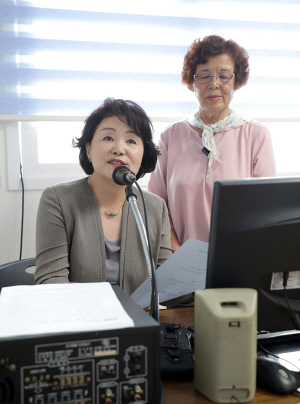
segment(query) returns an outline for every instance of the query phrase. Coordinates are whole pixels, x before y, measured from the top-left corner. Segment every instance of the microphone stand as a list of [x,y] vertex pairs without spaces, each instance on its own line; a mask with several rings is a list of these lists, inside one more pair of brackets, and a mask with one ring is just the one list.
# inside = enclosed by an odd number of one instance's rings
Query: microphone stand
[[140,236],[146,261],[150,279],[151,287],[151,296],[150,315],[159,323],[159,298],[157,288],[157,284],[156,275],[154,267],[154,263],[152,257],[150,259],[149,249],[150,251],[149,243],[146,230],[141,216],[137,204],[137,196],[132,186],[132,184],[128,184],[125,190],[126,198],[130,205],[134,214],[136,222]]
[[[194,374],[194,363],[190,341],[190,332],[179,325],[162,323],[160,326],[160,336],[164,336],[163,342],[161,339],[161,370],[165,377],[169,378],[180,373],[183,378],[188,374],[188,378],[192,378]],[[125,189],[126,197],[133,211],[139,232],[146,260],[151,286],[151,300],[150,313],[153,319],[160,323],[159,318],[159,298],[157,288],[157,284],[156,273],[152,256],[147,220],[147,213],[144,198],[142,191],[137,182],[136,184],[141,194],[145,209],[145,218],[146,230],[137,205],[137,195],[133,188],[131,183],[129,184],[124,181],[127,186]],[[163,403],[164,395],[164,390],[162,382],[161,384],[161,404]],[[172,374],[172,367],[175,365],[174,369]],[[178,336],[173,338],[174,333]]]

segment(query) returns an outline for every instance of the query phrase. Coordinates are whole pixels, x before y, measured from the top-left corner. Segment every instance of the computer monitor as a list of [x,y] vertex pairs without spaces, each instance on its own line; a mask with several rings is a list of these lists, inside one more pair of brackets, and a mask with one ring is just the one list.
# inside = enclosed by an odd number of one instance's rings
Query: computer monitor
[[[294,328],[290,317],[290,313],[283,290],[272,290],[271,285],[276,276],[280,287],[282,282],[279,273],[285,271],[293,272],[300,271],[300,178],[261,178],[215,181],[207,269],[206,288],[214,288],[241,287],[257,289],[258,295],[258,330],[289,330]],[[295,289],[287,289],[287,295],[291,306],[295,313],[300,313],[300,273],[293,273]]]

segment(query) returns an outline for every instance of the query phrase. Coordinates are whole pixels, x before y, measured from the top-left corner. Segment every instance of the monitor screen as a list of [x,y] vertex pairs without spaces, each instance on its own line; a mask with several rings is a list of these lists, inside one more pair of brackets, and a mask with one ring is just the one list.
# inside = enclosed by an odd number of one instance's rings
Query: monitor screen
[[260,178],[216,181],[214,191],[207,268],[206,288],[246,287],[256,289],[258,293],[258,330],[288,330],[294,328],[290,317],[290,313],[282,285],[282,275],[283,271],[289,271],[287,294],[291,308],[295,313],[300,314],[300,178]]

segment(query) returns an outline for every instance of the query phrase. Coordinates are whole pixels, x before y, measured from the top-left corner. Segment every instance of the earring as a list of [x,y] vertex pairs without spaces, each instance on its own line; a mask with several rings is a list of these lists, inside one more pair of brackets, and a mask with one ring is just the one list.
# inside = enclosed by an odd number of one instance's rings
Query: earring
[[88,159],[91,164],[91,159],[89,155],[88,158]]

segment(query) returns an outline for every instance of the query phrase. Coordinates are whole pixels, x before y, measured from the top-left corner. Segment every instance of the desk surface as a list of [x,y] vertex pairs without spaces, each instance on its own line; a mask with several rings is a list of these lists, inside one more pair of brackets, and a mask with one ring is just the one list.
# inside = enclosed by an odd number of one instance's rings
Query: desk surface
[[[164,400],[164,404],[211,404],[212,402],[200,394],[194,387],[194,381],[179,381],[164,381],[165,396]],[[160,310],[160,321],[163,322],[180,324],[186,328],[194,324],[194,308],[178,308],[180,309]],[[254,398],[251,402],[252,403],[296,404],[300,404],[300,396],[288,395],[281,395],[283,396],[274,395],[258,388]]]

